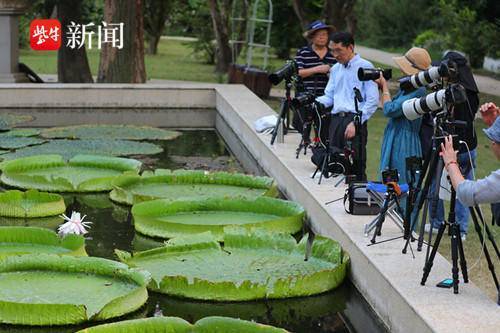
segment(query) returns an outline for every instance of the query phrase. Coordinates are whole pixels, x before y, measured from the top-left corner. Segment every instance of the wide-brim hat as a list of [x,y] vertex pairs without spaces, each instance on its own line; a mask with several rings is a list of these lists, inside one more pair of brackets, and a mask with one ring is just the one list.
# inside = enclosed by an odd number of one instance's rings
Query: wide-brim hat
[[426,70],[431,67],[431,58],[429,54],[425,49],[417,47],[412,47],[404,56],[398,57],[392,57],[393,60],[403,72],[407,75],[413,75],[421,71]]
[[311,38],[311,37],[316,31],[324,29],[328,30],[329,33],[336,31],[336,28],[332,25],[328,25],[321,21],[317,20],[308,25],[306,29],[308,29],[302,35],[306,38]]

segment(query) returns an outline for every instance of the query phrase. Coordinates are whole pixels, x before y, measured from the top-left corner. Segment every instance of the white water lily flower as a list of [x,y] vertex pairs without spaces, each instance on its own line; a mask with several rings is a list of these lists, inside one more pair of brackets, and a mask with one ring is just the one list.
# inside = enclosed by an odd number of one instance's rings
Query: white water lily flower
[[85,234],[88,232],[85,228],[90,228],[89,224],[92,224],[92,222],[88,221],[83,222],[86,216],[85,214],[82,218],[79,212],[72,211],[71,217],[68,217],[64,214],[60,215],[66,222],[59,226],[58,231],[60,235],[64,236],[68,234],[78,234],[76,235]]

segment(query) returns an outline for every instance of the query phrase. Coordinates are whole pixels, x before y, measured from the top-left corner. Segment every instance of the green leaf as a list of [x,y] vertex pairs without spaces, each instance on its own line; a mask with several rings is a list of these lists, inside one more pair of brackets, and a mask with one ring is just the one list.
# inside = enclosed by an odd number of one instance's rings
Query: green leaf
[[8,130],[10,131],[0,133],[0,140],[4,137],[28,137],[37,136],[40,134],[40,130],[35,128],[15,128],[15,129]]
[[0,193],[0,216],[24,218],[43,217],[57,215],[64,213],[66,208],[63,198],[60,195],[42,192],[35,190],[29,190],[25,192],[14,190],[4,192]]
[[248,321],[232,318],[215,316],[213,317],[207,317],[200,320],[193,325],[183,319],[175,317],[159,317],[131,320],[112,323],[92,327],[76,332],[79,333],[112,333],[116,332],[125,333],[145,332],[152,333],[286,333],[286,330],[277,328],[270,326]]
[[187,199],[171,200],[165,199],[149,201],[135,204],[132,209],[135,230],[147,236],[166,238],[171,238],[210,231],[220,241],[224,240],[224,228],[238,226],[243,227],[249,231],[260,230],[293,234],[301,230],[305,210],[297,204],[289,201],[265,197],[249,198],[240,198],[203,198],[191,200]]
[[78,333],[137,333],[141,332],[154,333],[193,333],[191,324],[183,319],[175,317],[152,317],[154,318],[135,319],[100,325],[84,329],[77,332]]
[[21,218],[1,217],[0,215],[0,226],[22,226],[39,227],[48,229],[53,230],[57,230],[58,226],[64,222],[62,218],[58,216],[54,216],[38,218]]
[[0,163],[0,168],[3,172],[0,179],[4,183],[11,186],[30,189],[37,189],[46,191],[69,192],[92,192],[107,191],[112,188],[111,182],[118,176],[130,173],[135,174],[140,170],[141,163],[137,160],[113,157],[82,155],[76,156],[67,162],[63,160],[62,156],[56,155],[38,155]]
[[43,253],[67,255],[82,256],[86,256],[85,245],[85,239],[80,235],[68,235],[62,239],[54,232],[45,228],[29,227],[4,226],[0,228],[0,258],[11,255],[32,254]]
[[0,260],[0,323],[31,325],[58,325],[77,324],[91,320],[103,320],[120,316],[138,309],[146,302],[147,296],[146,286],[150,279],[147,273],[129,268],[121,263],[99,258],[79,257],[40,254],[36,255],[10,256]]
[[32,147],[19,148],[16,152],[5,154],[1,157],[7,160],[10,160],[22,157],[44,154],[58,154],[63,156],[68,159],[80,154],[112,156],[145,155],[151,155],[160,153],[164,150],[155,144],[144,142],[138,142],[127,140],[104,140],[100,139],[78,140],[54,140]]
[[108,139],[141,140],[172,140],[182,134],[179,132],[146,126],[92,124],[90,125],[83,125],[63,127],[55,127],[43,130],[40,135],[45,138],[56,138],[89,139]]
[[3,131],[8,130],[12,127],[18,124],[31,121],[35,118],[34,117],[26,115],[19,115],[7,114],[3,113],[1,114],[0,115],[0,130]]
[[238,301],[268,298],[282,298],[318,294],[335,288],[342,282],[346,275],[349,258],[335,241],[318,236],[312,246],[312,252],[309,260],[305,262],[305,239],[298,245],[292,236],[283,234],[267,234],[261,231],[251,234],[239,229],[224,234],[224,248],[220,247],[215,238],[208,233],[176,239],[167,242],[166,246],[130,255],[126,252],[116,251],[119,259],[133,267],[139,267],[150,272],[154,280],[149,286],[152,290],[171,295],[197,299],[223,301]]
[[30,137],[20,137],[0,136],[0,148],[7,149],[16,149],[29,146],[38,145],[43,143],[47,141],[46,140]]
[[283,329],[270,326],[248,321],[232,318],[215,316],[213,317],[207,317],[200,320],[196,322],[195,326],[194,331],[198,333],[217,333],[219,332],[230,333],[286,333],[287,331]]
[[159,169],[152,175],[146,172],[144,176],[130,175],[117,178],[113,183],[114,190],[110,193],[110,198],[114,201],[125,204],[131,205],[139,202],[163,198],[168,199],[210,197],[259,196],[263,195],[274,197],[278,194],[276,185],[271,178],[265,177],[258,177],[237,173],[219,172],[209,173],[204,171],[184,170],[173,171]]

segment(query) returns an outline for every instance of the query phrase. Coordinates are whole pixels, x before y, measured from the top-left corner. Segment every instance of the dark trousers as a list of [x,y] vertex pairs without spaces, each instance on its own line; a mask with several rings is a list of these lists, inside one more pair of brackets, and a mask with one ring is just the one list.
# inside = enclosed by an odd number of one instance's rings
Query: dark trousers
[[[344,150],[348,142],[345,138],[345,131],[349,123],[354,122],[354,113],[347,113],[342,115],[336,114],[332,114],[330,122],[329,135],[329,145],[331,148],[336,147],[337,149]],[[368,137],[367,122],[361,125],[361,133],[356,132],[355,137],[351,141],[353,151],[354,149],[353,164],[353,170],[355,174],[361,167],[361,175],[362,180],[366,180],[366,160],[367,152],[366,154],[367,135]],[[358,151],[359,140],[361,140],[361,152]]]

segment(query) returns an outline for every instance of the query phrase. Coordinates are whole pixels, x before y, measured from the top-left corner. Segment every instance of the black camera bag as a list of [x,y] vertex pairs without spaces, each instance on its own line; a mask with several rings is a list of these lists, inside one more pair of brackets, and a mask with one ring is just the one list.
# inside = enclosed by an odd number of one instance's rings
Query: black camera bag
[[[372,199],[367,191],[367,181],[352,181],[346,190],[344,198],[344,207],[347,213],[354,215],[375,215],[379,214],[380,208],[378,204]],[[348,206],[346,208],[346,202],[348,202]]]

